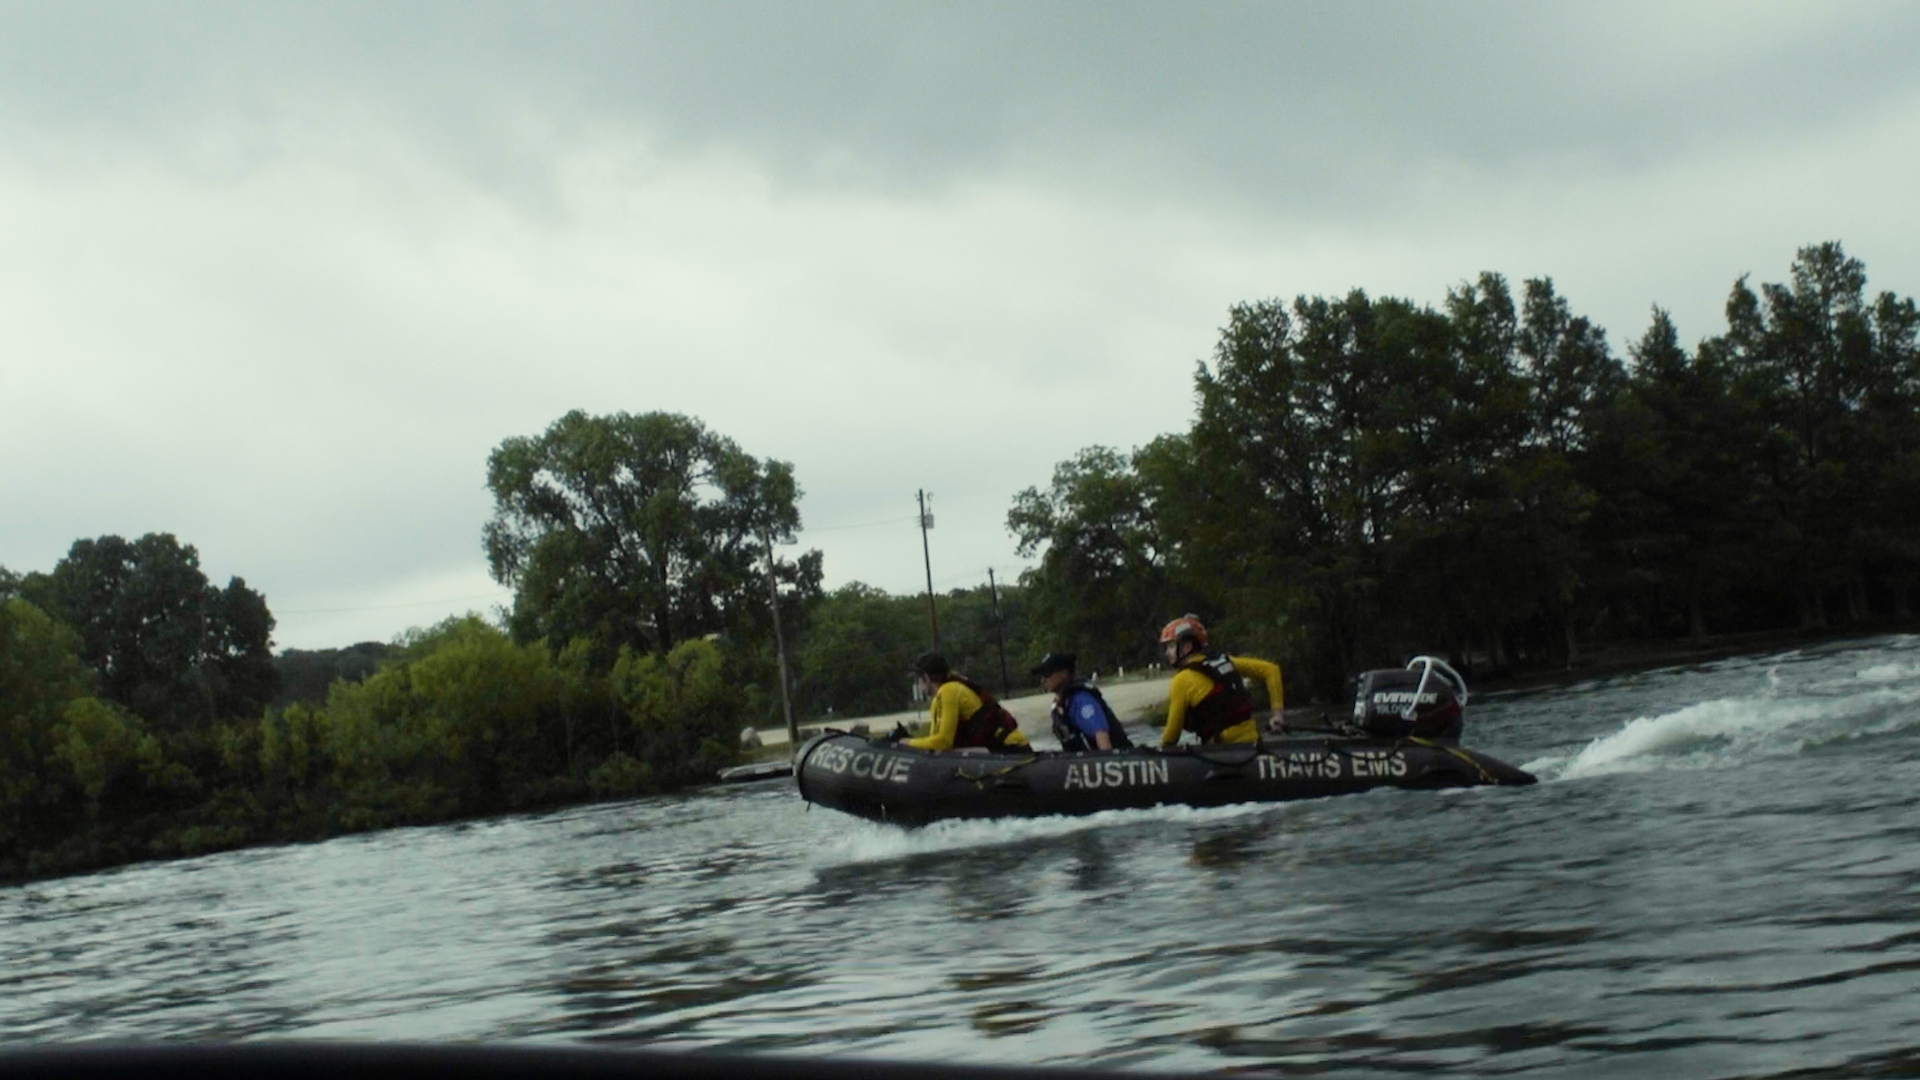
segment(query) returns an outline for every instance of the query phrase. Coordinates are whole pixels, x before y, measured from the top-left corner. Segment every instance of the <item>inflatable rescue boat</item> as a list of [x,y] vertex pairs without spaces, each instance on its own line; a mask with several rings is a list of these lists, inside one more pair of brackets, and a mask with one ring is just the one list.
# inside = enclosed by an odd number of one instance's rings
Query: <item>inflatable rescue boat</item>
[[1424,789],[1535,783],[1535,776],[1489,756],[1457,746],[1466,694],[1465,682],[1442,661],[1419,656],[1404,671],[1371,671],[1358,679],[1353,723],[1311,734],[1295,732],[1256,743],[1078,752],[969,750],[933,752],[831,730],[809,740],[796,755],[793,776],[804,800],[871,820],[913,826],[946,819],[1080,815],[1101,811],[1175,804],[1199,807],[1323,797],[1389,787]]

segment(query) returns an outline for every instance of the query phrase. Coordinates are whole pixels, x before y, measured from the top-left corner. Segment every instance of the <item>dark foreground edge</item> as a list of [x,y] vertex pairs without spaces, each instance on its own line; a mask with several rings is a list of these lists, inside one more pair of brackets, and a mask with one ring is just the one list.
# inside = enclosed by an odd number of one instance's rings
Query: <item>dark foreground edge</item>
[[636,1049],[463,1045],[278,1042],[113,1045],[96,1043],[0,1052],[0,1077],[39,1080],[101,1080],[105,1078],[226,1078],[233,1077],[320,1078],[485,1077],[512,1080],[594,1080],[641,1077],[650,1080],[727,1080],[731,1078],[815,1080],[1003,1080],[1014,1077],[1138,1079],[1139,1074],[1068,1069],[1030,1069],[870,1060],[733,1055]]

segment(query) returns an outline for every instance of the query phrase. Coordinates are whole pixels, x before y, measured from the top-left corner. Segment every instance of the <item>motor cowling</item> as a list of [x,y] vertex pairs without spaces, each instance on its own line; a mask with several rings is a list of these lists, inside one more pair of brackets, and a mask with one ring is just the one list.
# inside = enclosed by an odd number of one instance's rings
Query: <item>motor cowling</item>
[[1356,681],[1354,724],[1369,735],[1386,738],[1418,737],[1457,743],[1463,729],[1464,709],[1468,693],[1463,679],[1449,666],[1433,657],[1416,657],[1405,669],[1384,669],[1362,673]]

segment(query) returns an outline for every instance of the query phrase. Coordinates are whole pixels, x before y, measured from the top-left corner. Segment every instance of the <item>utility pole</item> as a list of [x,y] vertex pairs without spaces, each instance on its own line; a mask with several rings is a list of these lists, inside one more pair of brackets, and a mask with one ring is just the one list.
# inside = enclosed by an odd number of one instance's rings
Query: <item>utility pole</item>
[[1005,651],[1003,624],[993,570],[990,566],[988,570],[990,588],[1002,679],[1002,698],[1010,696],[1010,680]]
[[790,754],[797,753],[799,746],[798,732],[790,701],[788,664],[785,652],[784,639],[778,604],[777,582],[774,570],[774,558],[770,532],[763,530],[762,535],[767,557],[767,575],[778,659],[781,701],[789,740]]
[[918,493],[920,513],[920,524],[923,542],[923,558],[925,562],[929,613],[931,631],[932,649],[937,652],[941,647],[930,566],[930,549],[928,545],[927,531],[933,527],[933,517],[926,509],[927,494],[922,489]]

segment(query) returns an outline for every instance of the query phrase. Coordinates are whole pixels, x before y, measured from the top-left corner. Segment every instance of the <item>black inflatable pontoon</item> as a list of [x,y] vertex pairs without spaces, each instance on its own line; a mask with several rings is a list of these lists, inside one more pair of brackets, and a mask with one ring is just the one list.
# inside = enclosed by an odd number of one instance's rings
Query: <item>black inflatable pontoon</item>
[[1071,815],[1172,804],[1201,807],[1349,794],[1386,786],[1414,789],[1533,784],[1535,776],[1491,757],[1455,746],[1466,691],[1463,682],[1444,664],[1422,656],[1420,672],[1371,672],[1360,679],[1352,734],[1272,739],[1260,743],[1082,752],[1030,751],[1017,753],[929,752],[831,730],[808,741],[796,756],[793,773],[805,800],[872,820],[911,826],[946,819]]
[[1358,792],[1382,786],[1422,789],[1485,785],[1534,784],[1533,775],[1482,754],[1421,739],[1378,740],[1289,738],[1255,745],[1083,752],[1042,751],[1019,754],[927,752],[831,731],[810,740],[799,753],[795,778],[805,800],[876,821],[915,826],[942,819],[1086,814],[1104,810],[1174,804],[1204,806],[1310,798]]

